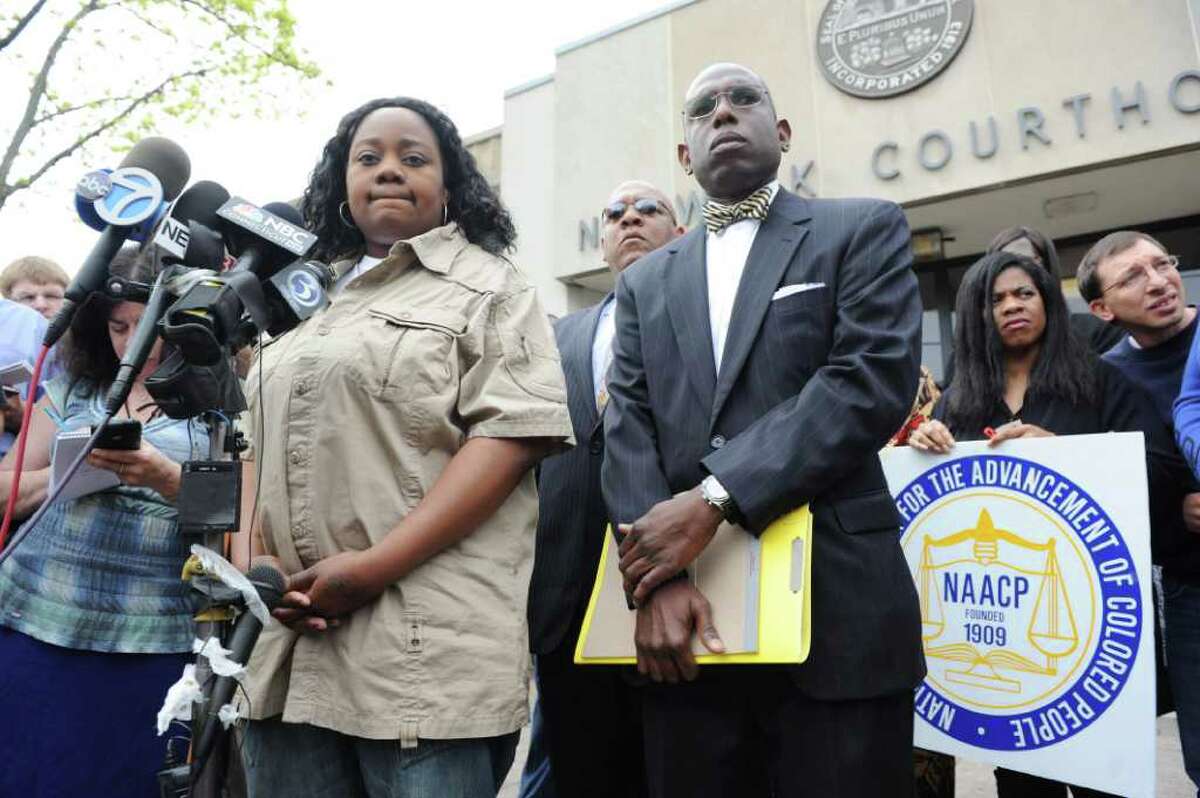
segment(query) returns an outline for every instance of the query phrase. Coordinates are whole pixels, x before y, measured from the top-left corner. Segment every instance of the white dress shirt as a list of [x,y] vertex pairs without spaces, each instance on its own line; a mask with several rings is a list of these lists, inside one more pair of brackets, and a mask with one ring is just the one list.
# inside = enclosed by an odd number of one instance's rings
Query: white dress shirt
[[592,346],[592,362],[593,386],[597,399],[601,390],[605,388],[607,373],[613,359],[612,350],[613,340],[615,336],[615,300],[609,296],[601,310]]
[[[728,226],[718,233],[707,232],[706,237],[706,273],[711,332],[715,367],[719,375],[729,325],[736,296],[748,256],[761,223],[758,219],[745,219]],[[768,184],[771,189],[770,201],[775,200],[780,183],[776,180]]]

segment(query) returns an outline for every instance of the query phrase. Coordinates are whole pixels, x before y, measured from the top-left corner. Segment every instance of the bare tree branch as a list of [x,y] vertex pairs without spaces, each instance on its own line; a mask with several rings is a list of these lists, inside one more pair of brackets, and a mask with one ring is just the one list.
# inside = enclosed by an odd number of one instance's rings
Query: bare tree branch
[[44,123],[77,111],[95,109],[104,105],[136,99],[137,95],[124,95],[112,97],[106,97],[75,105],[63,107],[36,118],[33,123],[32,127],[36,127]]
[[147,103],[176,83],[191,78],[199,78],[211,71],[212,67],[207,67],[199,70],[192,70],[171,76],[153,88],[135,98],[125,107],[104,123],[82,135],[69,145],[48,159],[34,172],[26,178],[19,180],[12,186],[0,186],[0,209],[10,196],[31,185],[61,160],[68,157],[89,141],[117,125],[130,116],[138,107]]
[[0,50],[2,50],[12,43],[29,23],[40,11],[45,4],[46,0],[37,0],[29,11],[20,18],[11,30],[0,39]]
[[178,37],[174,34],[161,26],[153,20],[141,14],[137,11],[125,5],[121,5],[120,8],[157,33],[176,42],[179,41]]
[[75,15],[65,23],[47,52],[41,68],[35,77],[21,122],[17,126],[4,157],[0,162],[0,185],[6,185],[14,162],[22,144],[33,127],[37,109],[46,93],[48,76],[60,50],[84,17],[101,7],[101,0],[91,0],[81,6]]

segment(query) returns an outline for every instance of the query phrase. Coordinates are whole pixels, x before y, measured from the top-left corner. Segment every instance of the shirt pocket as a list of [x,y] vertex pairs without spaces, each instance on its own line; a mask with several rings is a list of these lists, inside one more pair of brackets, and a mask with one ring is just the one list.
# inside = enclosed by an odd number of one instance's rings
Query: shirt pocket
[[400,400],[440,393],[445,390],[454,373],[453,354],[455,339],[467,329],[467,319],[452,309],[435,308],[376,306],[367,309],[370,329],[358,352],[360,370],[372,392],[383,399]]

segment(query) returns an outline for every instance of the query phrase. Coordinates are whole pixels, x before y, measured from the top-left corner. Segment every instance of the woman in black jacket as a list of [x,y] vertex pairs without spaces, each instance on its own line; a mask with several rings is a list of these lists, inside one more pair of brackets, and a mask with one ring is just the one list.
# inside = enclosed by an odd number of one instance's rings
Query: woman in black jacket
[[[933,410],[932,417],[911,433],[908,443],[915,448],[937,454],[949,453],[957,440],[977,440],[988,436],[993,447],[1009,439],[1123,431],[1144,432],[1150,493],[1151,529],[1158,533],[1181,530],[1182,486],[1188,484],[1186,464],[1176,452],[1169,433],[1153,411],[1150,398],[1112,366],[1100,359],[1072,329],[1069,314],[1056,278],[1028,257],[1002,251],[982,257],[965,275],[956,299],[955,368],[953,380]],[[1001,768],[996,771],[999,798],[1053,798],[1067,795],[1067,785]],[[1072,785],[1071,794],[1077,798],[1106,794]]]

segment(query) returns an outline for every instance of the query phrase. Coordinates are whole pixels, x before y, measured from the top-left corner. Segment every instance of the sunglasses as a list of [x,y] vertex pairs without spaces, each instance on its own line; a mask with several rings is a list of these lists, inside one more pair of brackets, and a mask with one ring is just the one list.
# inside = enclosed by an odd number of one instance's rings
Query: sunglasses
[[602,212],[603,217],[606,221],[613,222],[617,221],[623,217],[630,206],[639,214],[645,216],[652,216],[666,211],[660,202],[650,198],[640,198],[631,203],[619,201],[607,205]]
[[689,119],[696,120],[704,118],[712,114],[723,96],[728,98],[730,105],[736,108],[747,108],[760,104],[767,94],[766,90],[748,86],[739,86],[727,91],[713,92],[699,96],[685,102],[684,113]]

